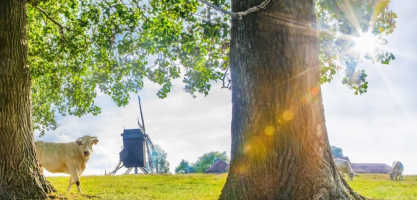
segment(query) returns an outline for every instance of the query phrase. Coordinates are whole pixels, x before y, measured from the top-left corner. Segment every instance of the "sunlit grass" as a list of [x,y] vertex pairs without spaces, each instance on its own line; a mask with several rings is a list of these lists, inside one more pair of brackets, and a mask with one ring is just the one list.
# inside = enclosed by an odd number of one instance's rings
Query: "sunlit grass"
[[[218,199],[227,177],[227,173],[218,175],[212,174],[167,175],[142,175],[100,176],[81,176],[81,187],[83,191],[82,195],[77,192],[74,184],[70,192],[65,192],[68,185],[69,177],[46,177],[59,192],[53,194],[56,199],[124,199],[152,199],[159,200],[170,199],[174,200],[191,199],[205,199],[209,200]],[[417,199],[417,176],[404,176],[404,180],[400,181],[390,181],[388,174],[356,174],[353,181],[348,181],[348,184],[358,193],[366,197],[376,199],[399,200],[406,200]]]
[[63,199],[113,199],[117,200],[122,199],[175,199],[205,199],[210,200],[218,198],[226,180],[227,174],[222,174],[218,175],[212,174],[200,174],[178,175],[142,175],[101,176],[81,176],[81,187],[83,194],[79,195],[74,184],[70,192],[66,192],[68,185],[69,177],[49,177],[47,178],[58,191],[54,196]]
[[376,199],[397,200],[408,200],[417,199],[417,176],[403,176],[403,180],[399,181],[390,181],[389,174],[356,174],[353,181],[348,181],[348,183],[355,191],[364,196],[370,198]]

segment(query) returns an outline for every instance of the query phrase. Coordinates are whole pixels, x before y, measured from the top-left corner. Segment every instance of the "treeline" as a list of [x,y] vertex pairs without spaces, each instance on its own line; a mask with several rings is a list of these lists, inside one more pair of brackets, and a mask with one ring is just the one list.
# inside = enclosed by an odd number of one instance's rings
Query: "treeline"
[[343,151],[342,148],[337,147],[335,146],[331,146],[331,150],[333,157],[344,157]]
[[148,162],[146,162],[146,167],[147,171],[151,171],[154,173],[159,174],[165,174],[169,173],[169,163],[167,160],[167,153],[158,145],[154,145],[154,149],[151,152],[151,156],[152,170],[151,169]]
[[189,161],[182,159],[182,160],[179,165],[175,168],[175,173],[185,174],[190,173],[203,173],[213,164],[217,161],[219,160],[223,160],[224,162],[229,163],[229,158],[225,152],[211,151],[213,152],[206,153],[202,156],[198,158],[198,160],[194,163],[190,163]]

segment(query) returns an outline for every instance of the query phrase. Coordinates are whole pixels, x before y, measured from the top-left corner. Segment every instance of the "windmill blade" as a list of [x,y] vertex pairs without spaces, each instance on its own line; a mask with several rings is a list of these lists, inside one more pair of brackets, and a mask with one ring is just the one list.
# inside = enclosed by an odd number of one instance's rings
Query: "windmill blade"
[[139,119],[138,117],[137,119],[139,128],[142,132],[143,133],[145,134],[146,133],[143,126],[140,124]]
[[146,131],[144,122],[143,113],[142,115],[141,101],[140,97],[138,94],[139,105],[141,118],[142,121],[142,125],[144,132]]
[[150,143],[151,148],[154,149],[154,145],[150,138],[148,134],[145,133],[145,140]]

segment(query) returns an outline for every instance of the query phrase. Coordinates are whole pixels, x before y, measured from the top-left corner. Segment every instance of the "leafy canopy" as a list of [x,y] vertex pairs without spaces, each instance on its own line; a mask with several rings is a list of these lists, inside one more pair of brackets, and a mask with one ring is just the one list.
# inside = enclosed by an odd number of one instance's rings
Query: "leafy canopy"
[[[96,115],[102,111],[95,105],[94,100],[99,92],[110,95],[119,107],[126,105],[129,100],[129,92],[137,93],[143,86],[145,77],[162,86],[157,95],[161,98],[165,98],[171,87],[171,80],[184,75],[185,91],[195,97],[195,92],[207,95],[210,89],[210,81],[222,80],[227,75],[230,32],[230,16],[222,14],[196,0],[31,0],[27,6],[28,24],[29,63],[32,80],[32,99],[34,128],[41,130],[41,136],[45,131],[58,127],[55,118],[56,114],[81,116],[88,113]],[[379,49],[362,56],[352,51],[355,42],[352,38],[358,37],[363,32],[371,31],[372,35],[378,36],[380,42],[386,43],[385,36],[393,32],[396,14],[388,10],[389,0],[317,0],[317,14],[320,43],[320,64],[323,82],[330,82],[337,71],[344,69],[346,77],[342,83],[355,90],[355,94],[361,94],[367,91],[366,73],[356,69],[362,58],[387,64],[395,57],[391,54]],[[212,3],[227,10],[231,10],[227,0],[211,0]]]
[[155,145],[154,148],[151,153],[151,158],[152,168],[156,174],[164,174],[169,173],[169,163],[167,160],[167,154],[159,145]]
[[[368,83],[366,80],[367,75],[364,70],[358,70],[357,67],[363,60],[370,60],[373,62],[379,62],[383,64],[388,64],[396,58],[392,53],[383,51],[382,46],[389,42],[384,38],[393,32],[396,27],[395,17],[397,17],[395,13],[389,10],[389,0],[316,0],[316,11],[319,31],[320,53],[321,83],[330,82],[337,71],[344,69],[345,75],[342,83],[355,91],[355,95],[359,94],[366,93],[368,88]],[[367,46],[372,46],[366,51],[357,48],[362,48]]]
[[342,148],[340,148],[335,146],[331,146],[331,150],[333,157],[344,157]]
[[182,159],[180,163],[175,169],[175,173],[180,174],[184,174],[193,173],[194,171],[192,165],[190,165],[189,161],[185,161],[187,160]]

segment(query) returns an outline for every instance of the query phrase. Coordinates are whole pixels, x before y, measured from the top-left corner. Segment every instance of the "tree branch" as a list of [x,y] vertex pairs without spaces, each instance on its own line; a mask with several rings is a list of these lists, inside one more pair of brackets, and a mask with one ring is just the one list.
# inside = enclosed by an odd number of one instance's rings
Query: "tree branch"
[[201,2],[215,9],[216,10],[217,10],[226,14],[228,14],[232,16],[234,18],[239,18],[237,14],[219,7],[211,3],[204,0],[198,0]]
[[[57,26],[58,26],[62,41],[66,42],[65,36],[64,33],[64,29],[74,32],[75,31],[71,29],[62,25],[51,17],[42,9],[37,6],[32,6],[35,8],[40,12],[49,20],[55,24]],[[87,39],[86,35],[82,35],[84,38],[85,43],[87,46]],[[85,48],[87,47],[86,45]]]
[[228,78],[228,83],[226,87],[225,82],[225,78],[226,78],[229,67],[227,68],[226,69],[226,70],[222,79],[223,85],[222,83],[222,88],[226,88],[230,89],[231,80]]
[[62,30],[66,29],[72,31],[74,31],[70,29],[63,26],[59,23],[56,21],[51,17],[42,9],[36,6],[33,6],[39,11],[47,18],[52,22],[59,27],[59,31],[61,36],[61,39],[64,41],[66,41],[64,33],[64,31]]
[[217,10],[226,14],[228,14],[232,16],[234,18],[239,19],[243,18],[241,17],[250,13],[255,12],[261,9],[265,9],[267,4],[271,1],[270,0],[266,0],[259,5],[254,7],[250,8],[247,10],[243,12],[239,12],[235,13],[224,9],[213,4],[204,0],[199,0],[200,2],[205,4]]

